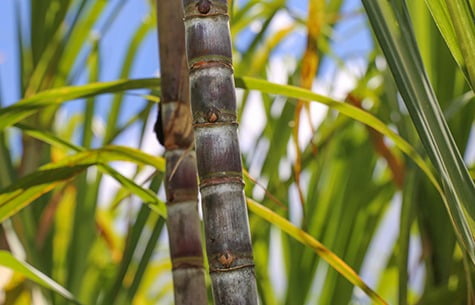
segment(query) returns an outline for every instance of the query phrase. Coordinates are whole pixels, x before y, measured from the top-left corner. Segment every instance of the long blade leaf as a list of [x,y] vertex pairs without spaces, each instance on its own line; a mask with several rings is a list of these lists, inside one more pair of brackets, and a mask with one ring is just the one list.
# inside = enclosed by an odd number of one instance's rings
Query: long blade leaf
[[[430,168],[423,159],[410,144],[398,135],[378,119],[369,113],[354,106],[334,100],[330,98],[299,87],[288,85],[282,85],[255,78],[247,77],[235,77],[237,87],[249,90],[257,90],[263,93],[274,94],[306,101],[314,101],[325,105],[349,117],[365,124],[378,131],[392,140],[400,150],[407,154],[422,170],[442,195],[442,189],[433,174]],[[0,128],[16,123],[23,117],[30,115],[40,109],[50,105],[48,101],[48,96],[55,98],[57,103],[62,103],[72,98],[84,97],[107,92],[100,92],[106,88],[110,90],[115,82],[108,83],[95,83],[90,85],[101,89],[96,91],[88,86],[67,87],[55,89],[43,92],[21,102],[6,108],[0,110]],[[137,79],[135,80],[119,81],[122,89],[127,88],[156,88],[159,84],[159,79]],[[69,96],[61,96],[60,92],[70,92]],[[31,108],[26,107],[21,108],[22,104],[32,104]],[[8,117],[9,123],[5,122]]]
[[67,290],[55,281],[46,275],[27,263],[14,257],[10,252],[6,251],[0,250],[0,265],[1,265],[21,274],[31,280],[38,284],[59,294],[68,300],[72,301],[75,304],[80,304],[72,294]]
[[309,247],[350,282],[361,289],[377,304],[388,305],[388,303],[366,284],[351,267],[347,265],[344,261],[309,234],[295,226],[291,222],[255,201],[248,198],[247,203],[250,210],[267,221],[275,225],[283,231],[290,235],[292,238]]
[[141,187],[130,179],[124,176],[106,164],[115,161],[129,161],[153,166],[159,169],[163,169],[163,159],[147,155],[135,149],[125,147],[113,146],[108,146],[103,148],[94,150],[85,150],[56,162],[45,165],[38,170],[18,180],[13,184],[6,188],[0,191],[0,222],[1,222],[32,202],[43,194],[47,193],[60,184],[68,181],[91,166],[98,165],[101,169],[114,178],[121,184],[129,189],[151,207],[155,211],[166,218],[166,208],[163,202],[159,200],[155,194],[149,190]]
[[20,101],[8,107],[0,109],[0,129],[3,129],[31,115],[40,109],[49,106],[58,105],[66,101],[94,96],[101,94],[121,92],[128,90],[147,88],[157,88],[159,85],[159,79],[153,78],[148,79],[120,80],[109,82],[99,82],[81,86],[70,86],[47,90]]
[[422,142],[441,179],[445,195],[443,199],[460,241],[475,265],[475,186],[458,150],[423,66],[414,36],[408,12],[404,1],[362,0],[373,29],[384,53],[399,90]]

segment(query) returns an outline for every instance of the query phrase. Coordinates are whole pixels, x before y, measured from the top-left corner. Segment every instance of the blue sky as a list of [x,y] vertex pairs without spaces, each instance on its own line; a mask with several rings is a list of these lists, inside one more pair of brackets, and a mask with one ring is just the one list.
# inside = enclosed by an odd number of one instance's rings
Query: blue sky
[[[99,43],[101,68],[100,81],[109,81],[118,79],[121,67],[121,63],[126,52],[128,44],[136,29],[148,14],[152,13],[146,0],[109,0],[103,19],[97,23],[91,36],[99,35],[100,39]],[[16,32],[14,4],[20,4],[23,20],[29,20],[28,0],[3,0],[3,5],[0,11],[0,100],[3,105],[11,104],[20,99],[18,67],[19,63]],[[361,11],[361,4],[359,0],[347,0],[344,5],[342,13],[351,15],[335,29],[333,47],[337,56],[346,61],[350,61],[356,57],[365,58],[367,53],[372,47],[370,34],[365,22],[364,15]],[[147,36],[139,50],[129,77],[134,78],[155,77],[159,71],[157,37],[155,29]],[[277,47],[272,56],[274,60],[285,56],[300,59],[305,47],[305,29],[293,34]],[[142,98],[135,96],[126,96],[124,100],[128,108],[119,118],[119,122],[124,122],[135,113],[144,103]],[[98,118],[106,117],[112,96],[108,95],[98,96],[96,106]],[[295,0],[288,0],[287,5],[294,12],[303,18],[307,15],[307,1]],[[66,106],[62,108],[64,120],[68,120],[70,116],[84,109],[84,102],[68,102]],[[333,79],[340,69],[331,60],[326,60],[320,64],[322,72],[329,79]],[[110,15],[114,7],[123,2],[122,8],[110,28],[105,34],[100,32],[105,19]],[[247,44],[253,33],[245,30],[234,43],[236,48],[240,49]],[[135,128],[131,128],[118,139],[118,143],[132,145],[129,138],[138,138],[133,135],[139,131]],[[74,81],[75,85],[87,83],[87,72],[84,68]],[[11,145],[15,151],[20,147],[18,136],[10,139],[19,145]],[[248,0],[237,1],[237,5],[241,5]],[[23,31],[28,35],[28,25]],[[96,140],[97,145],[101,144]]]
[[[107,18],[118,4],[123,3],[123,6],[107,33],[100,33],[105,17],[97,23],[93,35],[99,35],[100,39],[99,43],[101,68],[100,81],[108,81],[118,79],[123,58],[130,40],[136,29],[147,15],[151,13],[147,0],[137,1],[125,0],[110,0],[104,15]],[[0,12],[0,99],[3,105],[8,105],[20,99],[18,67],[19,67],[15,22],[14,18],[15,14],[14,5],[20,3],[23,21],[29,19],[28,0],[4,0],[3,8]],[[335,45],[336,55],[349,61],[355,56],[364,58],[367,53],[371,48],[371,41],[369,32],[366,26],[363,14],[361,12],[344,21],[335,31]],[[133,78],[154,77],[159,72],[157,37],[156,31],[151,31],[140,48],[129,77]],[[305,46],[305,30],[292,35],[273,52],[273,58],[289,56],[300,58]],[[139,109],[144,102],[139,96],[125,96],[125,102],[128,108],[119,118],[120,122],[124,122]],[[307,1],[295,0],[290,0],[286,3],[292,11],[304,18],[307,14]],[[97,108],[99,117],[104,117],[109,109],[110,94],[98,97]],[[63,109],[66,113],[66,118],[79,111],[83,110],[84,102],[70,102]],[[353,13],[361,8],[360,0],[347,0],[344,5],[343,14]],[[234,44],[238,50],[249,41],[253,32],[245,31]],[[338,69],[333,62],[326,60],[321,64],[323,72],[329,74],[337,73]],[[83,69],[73,84],[87,84],[87,70]],[[119,142],[124,142],[137,130],[131,129],[128,133],[119,138]],[[237,5],[242,5],[246,0],[237,1]],[[28,27],[24,28],[27,35]]]
[[[102,34],[100,43],[102,68],[101,73],[101,81],[118,79],[120,63],[125,52],[127,44],[135,29],[149,12],[149,7],[145,0],[140,1],[124,1],[125,4],[110,30],[106,34]],[[14,5],[16,1],[21,4],[24,17],[29,13],[25,0],[4,0],[0,12],[0,73],[3,102],[9,104],[19,99],[18,78],[18,63],[14,13]],[[363,16],[349,18],[339,27],[336,34],[338,46],[337,55],[345,57],[349,56],[348,52],[365,53],[371,46],[368,32],[365,26]],[[141,48],[130,77],[134,78],[155,76],[158,69],[157,37],[156,32],[152,32],[147,38]],[[292,44],[284,43],[275,51],[274,56],[285,54],[300,55],[303,50],[305,42],[303,35],[293,38]],[[307,8],[307,1],[291,0],[287,5],[300,15],[305,16]],[[347,0],[344,7],[344,12],[353,12],[362,6],[358,0]],[[110,0],[106,16],[110,14],[112,9],[120,0]],[[86,83],[84,73],[77,83]],[[101,21],[96,25],[96,29],[101,28]],[[241,39],[245,40],[247,35],[241,35]],[[240,45],[242,41],[236,41],[236,46]],[[238,4],[244,2],[238,0]]]
[[[122,1],[125,3],[111,28],[105,35],[98,32],[105,20],[101,19],[95,27],[97,33],[91,33],[91,35],[100,35],[101,71],[100,80],[105,81],[118,79],[121,67],[120,63],[126,51],[126,48],[135,30],[149,12],[149,7],[146,1]],[[5,104],[10,104],[19,99],[20,95],[18,87],[18,53],[16,39],[14,13],[14,4],[15,0],[4,0],[3,8],[0,12],[0,66],[1,88],[8,88],[8,90],[2,90],[3,99]],[[131,73],[131,78],[150,77],[155,76],[158,70],[157,41],[156,32],[152,32],[147,37],[139,52]],[[110,0],[104,16],[110,15],[113,7],[122,0]],[[29,13],[27,5],[28,1],[21,0],[22,11],[27,18]],[[82,84],[86,83],[85,69],[74,84]],[[78,110],[82,107],[77,103],[72,103],[69,107],[73,110]]]

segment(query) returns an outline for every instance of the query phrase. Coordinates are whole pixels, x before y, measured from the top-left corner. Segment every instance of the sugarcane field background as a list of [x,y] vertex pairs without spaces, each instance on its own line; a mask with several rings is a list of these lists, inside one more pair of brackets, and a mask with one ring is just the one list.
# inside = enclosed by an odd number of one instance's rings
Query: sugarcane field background
[[0,6],[0,305],[125,304],[215,304],[308,305],[373,304],[412,305],[475,305],[475,2],[470,0],[182,0],[3,0]]

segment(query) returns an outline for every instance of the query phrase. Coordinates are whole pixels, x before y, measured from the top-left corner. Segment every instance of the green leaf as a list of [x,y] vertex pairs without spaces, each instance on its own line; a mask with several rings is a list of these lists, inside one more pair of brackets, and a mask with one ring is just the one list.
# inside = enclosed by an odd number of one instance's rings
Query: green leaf
[[424,69],[413,33],[409,15],[403,1],[393,2],[382,0],[362,0],[373,29],[384,53],[399,90],[425,149],[436,169],[442,185],[445,196],[441,196],[461,243],[475,265],[475,187],[456,145]]
[[[358,108],[348,104],[340,102],[325,96],[317,94],[311,91],[294,86],[277,84],[259,79],[247,77],[236,77],[236,86],[248,90],[257,90],[263,93],[274,94],[292,98],[318,102],[338,111],[347,116],[363,123],[373,128],[389,138],[423,170],[434,185],[438,188],[438,184],[431,171],[422,158],[417,153],[412,146],[403,139],[374,116]],[[144,79],[126,80],[103,83],[96,83],[84,86],[74,86],[48,90],[31,97],[11,106],[0,110],[0,129],[12,124],[42,108],[54,104],[59,104],[71,99],[80,98],[105,93],[117,92],[121,90],[147,88],[153,88],[159,86],[159,79],[152,79]]]
[[250,210],[267,221],[275,225],[283,231],[299,242],[310,248],[350,282],[361,289],[377,304],[382,304],[387,305],[388,303],[383,299],[364,282],[352,268],[331,251],[318,241],[314,239],[311,235],[300,229],[286,219],[255,201],[248,198],[247,203]]
[[474,52],[475,48],[475,27],[474,16],[470,8],[468,1],[464,0],[446,0],[447,5],[455,31],[462,55],[464,59],[465,66],[467,70],[469,83],[471,84],[473,90],[475,90],[475,56]]
[[69,156],[59,161],[42,166],[39,170],[21,178],[8,187],[0,191],[0,222],[1,222],[32,202],[37,198],[53,189],[60,184],[68,181],[91,166],[98,165],[100,169],[113,177],[122,185],[130,190],[139,197],[155,211],[166,218],[166,208],[164,203],[157,198],[156,194],[149,190],[143,188],[130,179],[126,177],[106,164],[115,161],[127,161],[154,166],[154,167],[162,171],[164,167],[164,163],[163,159],[151,156],[132,148],[116,146],[108,146],[99,149],[91,150],[83,150],[75,155]]
[[[257,90],[263,93],[274,94],[306,101],[316,101],[338,111],[347,116],[363,123],[373,128],[389,138],[421,168],[437,189],[441,192],[441,188],[438,183],[427,164],[411,145],[374,116],[358,108],[348,104],[340,102],[325,96],[317,94],[311,91],[294,86],[277,84],[259,79],[247,77],[236,77],[236,86],[248,90]],[[61,103],[70,99],[110,92],[115,92],[126,89],[151,88],[155,87],[159,85],[159,79],[138,79],[134,80],[128,80],[105,83],[96,83],[84,86],[71,87],[67,87],[46,91],[6,108],[0,110],[0,128],[10,125],[44,107],[51,105],[51,103]],[[51,102],[50,98],[56,98],[56,101]],[[28,105],[28,107],[22,105]]]
[[384,123],[371,114],[361,109],[346,103],[340,102],[330,98],[299,87],[287,85],[282,85],[273,83],[259,79],[247,77],[236,78],[236,86],[245,89],[258,91],[270,94],[275,94],[291,98],[300,99],[304,101],[314,101],[325,105],[353,119],[371,127],[392,140],[397,147],[415,162],[426,175],[439,192],[443,195],[441,188],[431,169],[424,160],[409,143],[393,131]]
[[94,96],[102,94],[122,92],[126,90],[130,90],[146,88],[157,88],[160,84],[159,79],[153,78],[147,79],[121,80],[106,82],[101,82],[93,83],[81,86],[72,86],[52,89],[41,92],[28,98],[26,98],[8,107],[0,109],[0,129],[3,129],[33,114],[37,111],[48,106],[59,105],[70,100]]
[[424,0],[429,9],[436,24],[452,54],[457,63],[465,75],[466,79],[470,82],[472,89],[475,89],[475,69],[474,65],[475,57],[473,51],[475,48],[475,26],[473,22],[473,16],[470,15],[469,10],[465,1],[455,0]]
[[10,252],[6,251],[0,250],[0,265],[9,268],[18,273],[19,273],[38,284],[59,294],[60,295],[76,304],[80,304],[71,293],[59,284],[29,264],[14,257]]
[[[106,159],[128,161],[140,164],[153,166],[153,167],[162,172],[165,170],[165,161],[162,157],[158,157],[145,153],[138,149],[130,147],[114,145],[109,145],[97,150],[108,155],[104,157],[103,162],[111,162]],[[60,148],[72,150],[78,152],[84,152],[88,151],[84,147],[78,146],[57,137],[50,133],[21,124],[16,124],[15,126],[21,129],[25,133],[33,137]]]
[[425,0],[426,5],[429,9],[436,24],[452,54],[457,63],[462,69],[466,74],[466,69],[464,65],[464,61],[456,36],[454,28],[451,21],[447,6],[445,0]]

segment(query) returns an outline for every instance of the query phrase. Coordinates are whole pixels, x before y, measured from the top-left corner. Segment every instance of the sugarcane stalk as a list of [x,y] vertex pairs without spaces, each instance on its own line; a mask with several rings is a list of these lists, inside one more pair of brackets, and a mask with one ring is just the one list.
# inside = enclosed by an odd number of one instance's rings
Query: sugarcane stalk
[[162,97],[155,130],[159,139],[166,148],[165,156],[166,162],[165,187],[168,216],[167,225],[173,273],[175,305],[188,305],[192,304],[203,305],[208,304],[205,281],[205,274],[201,241],[201,229],[197,203],[198,197],[198,189],[195,154],[192,149],[193,143],[193,134],[189,95],[188,71],[185,52],[185,42],[182,5],[179,1],[157,0],[157,14],[159,38],[161,81],[162,86],[161,91]]
[[227,0],[183,0],[185,15],[186,47],[189,69],[194,132],[205,229],[206,246],[214,299],[216,305],[257,305],[257,290],[248,218],[243,189],[242,166],[237,131],[236,101],[232,62],[232,54]]

